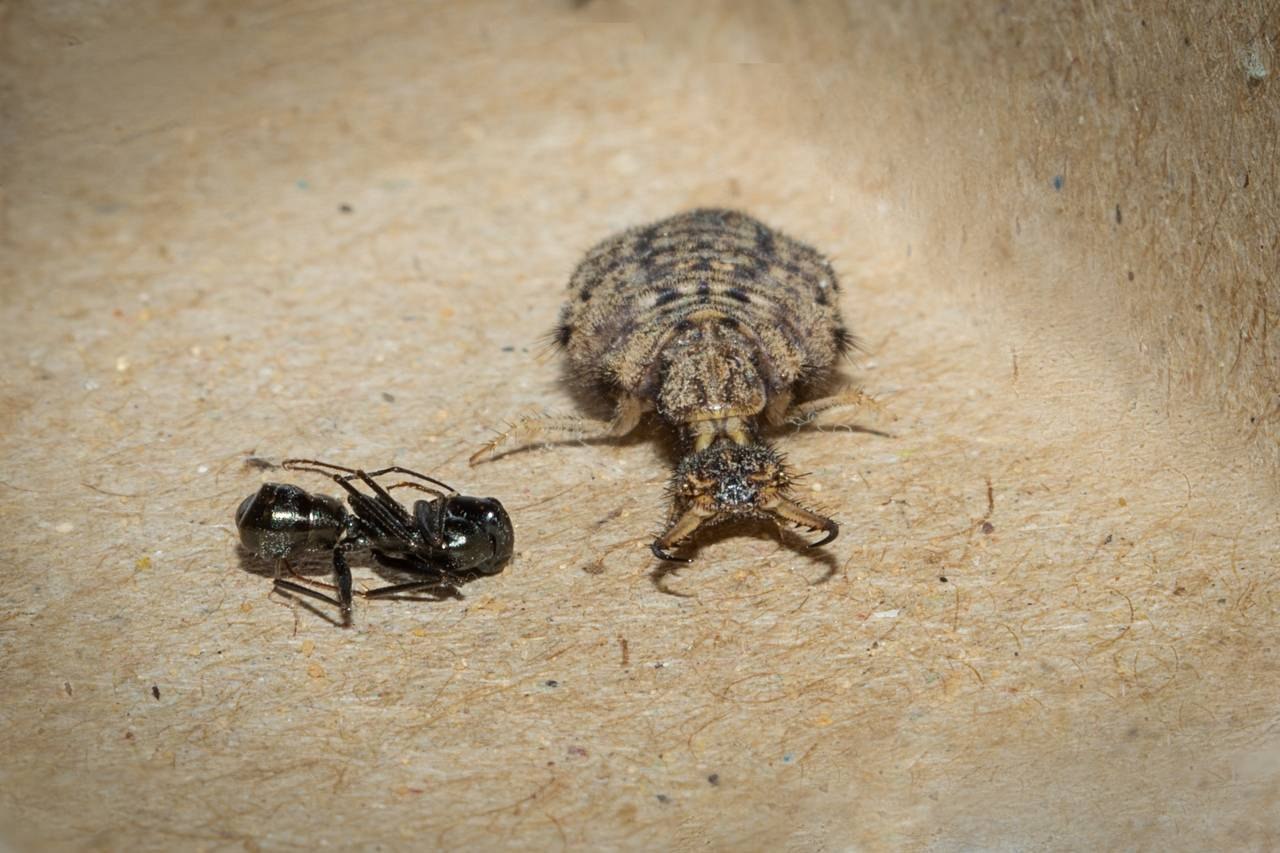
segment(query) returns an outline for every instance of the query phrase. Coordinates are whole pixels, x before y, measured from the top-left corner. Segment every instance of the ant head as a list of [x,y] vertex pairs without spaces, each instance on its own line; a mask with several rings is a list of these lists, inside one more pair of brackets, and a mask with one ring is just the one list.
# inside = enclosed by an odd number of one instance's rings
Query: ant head
[[447,550],[453,564],[453,570],[459,572],[473,572],[487,575],[499,573],[513,555],[514,535],[512,524],[506,510],[497,499],[457,495],[449,498],[446,509],[445,532]]
[[723,441],[685,457],[678,466],[671,487],[674,503],[672,524],[653,544],[654,553],[664,559],[678,560],[667,551],[688,538],[701,526],[738,518],[770,517],[827,533],[827,537],[817,544],[822,544],[834,538],[838,528],[833,521],[803,508],[788,496],[793,480],[780,454],[765,444],[739,444]]

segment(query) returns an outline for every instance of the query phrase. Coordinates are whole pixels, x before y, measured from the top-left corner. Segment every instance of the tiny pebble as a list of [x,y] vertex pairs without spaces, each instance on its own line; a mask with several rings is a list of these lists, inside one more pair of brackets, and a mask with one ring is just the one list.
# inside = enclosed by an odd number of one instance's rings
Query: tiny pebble
[[88,379],[82,384],[85,391],[94,391],[100,388],[100,383],[93,379]]
[[872,618],[880,619],[891,618],[895,618],[900,614],[900,609],[894,609],[892,610],[880,611],[872,614]]
[[124,356],[119,356],[115,361],[115,368],[117,372],[126,372],[130,367],[130,362],[128,358]]
[[205,474],[209,471],[209,467],[206,465],[200,465],[197,469],[197,473],[201,474]]
[[55,530],[59,533],[71,533],[74,529],[74,525],[70,522],[64,521],[59,523],[55,526]]
[[810,485],[810,490],[815,493],[823,491],[823,484],[816,482]]

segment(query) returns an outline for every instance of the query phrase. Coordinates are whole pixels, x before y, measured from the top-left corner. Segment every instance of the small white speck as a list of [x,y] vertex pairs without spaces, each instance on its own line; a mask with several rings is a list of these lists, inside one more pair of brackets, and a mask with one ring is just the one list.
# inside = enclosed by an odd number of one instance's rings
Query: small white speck
[[208,473],[209,469],[208,465],[201,465],[196,469],[198,474],[203,474]]
[[119,356],[115,361],[115,368],[117,372],[126,372],[130,367],[130,360],[125,356]]
[[56,532],[65,534],[74,531],[74,525],[70,522],[64,521],[57,524],[54,528]]
[[92,392],[101,387],[99,382],[94,379],[88,379],[84,381],[83,386],[84,390]]
[[823,489],[823,485],[817,482],[811,483],[810,490],[813,492],[821,492]]
[[899,616],[900,610],[898,609],[894,609],[892,610],[880,611],[872,614],[872,618],[880,619],[895,618]]
[[201,357],[203,350],[199,345],[195,345],[190,348],[190,354],[194,357]]
[[1266,65],[1262,43],[1256,39],[1253,43],[1238,53],[1239,65],[1251,80],[1261,80],[1268,76],[1269,71]]

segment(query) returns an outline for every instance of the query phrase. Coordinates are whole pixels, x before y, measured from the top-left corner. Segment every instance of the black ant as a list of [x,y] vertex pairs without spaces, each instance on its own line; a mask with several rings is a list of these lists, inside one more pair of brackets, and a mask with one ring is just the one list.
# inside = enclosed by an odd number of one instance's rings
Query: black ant
[[[368,472],[309,459],[286,459],[282,468],[326,475],[346,491],[349,511],[337,497],[310,493],[292,484],[266,483],[241,503],[235,517],[243,547],[264,558],[275,558],[288,567],[287,559],[303,552],[332,551],[335,598],[306,586],[276,577],[276,588],[311,596],[339,607],[344,628],[351,626],[352,580],[345,553],[367,547],[378,564],[412,574],[429,575],[428,579],[388,586],[360,593],[367,598],[386,597],[449,587],[455,582],[500,572],[513,554],[514,532],[509,516],[498,499],[465,496],[436,479],[396,465]],[[395,488],[412,488],[429,494],[433,498],[414,502],[412,512],[389,494]],[[375,478],[394,473],[417,479],[383,487]],[[372,494],[357,489],[355,481],[362,483]]]

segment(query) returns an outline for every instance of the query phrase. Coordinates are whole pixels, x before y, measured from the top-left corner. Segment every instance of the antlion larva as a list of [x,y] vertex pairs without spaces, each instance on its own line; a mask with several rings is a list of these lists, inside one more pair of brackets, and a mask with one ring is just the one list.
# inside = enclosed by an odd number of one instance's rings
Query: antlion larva
[[763,434],[766,428],[807,420],[821,411],[868,401],[859,391],[794,404],[797,391],[821,383],[854,342],[839,313],[837,277],[822,254],[739,211],[702,208],[619,233],[591,249],[573,274],[555,338],[565,352],[574,375],[611,399],[617,407],[612,421],[562,416],[524,417],[471,457],[474,463],[508,442],[528,443],[549,435],[575,439],[625,435],[634,429],[645,412],[654,411],[678,433],[684,450],[671,482],[672,509],[664,532],[651,545],[659,559],[682,560],[669,552],[703,526],[737,518],[773,518],[826,534],[814,546],[832,542],[840,529],[835,521],[800,505],[792,495],[793,475]]

